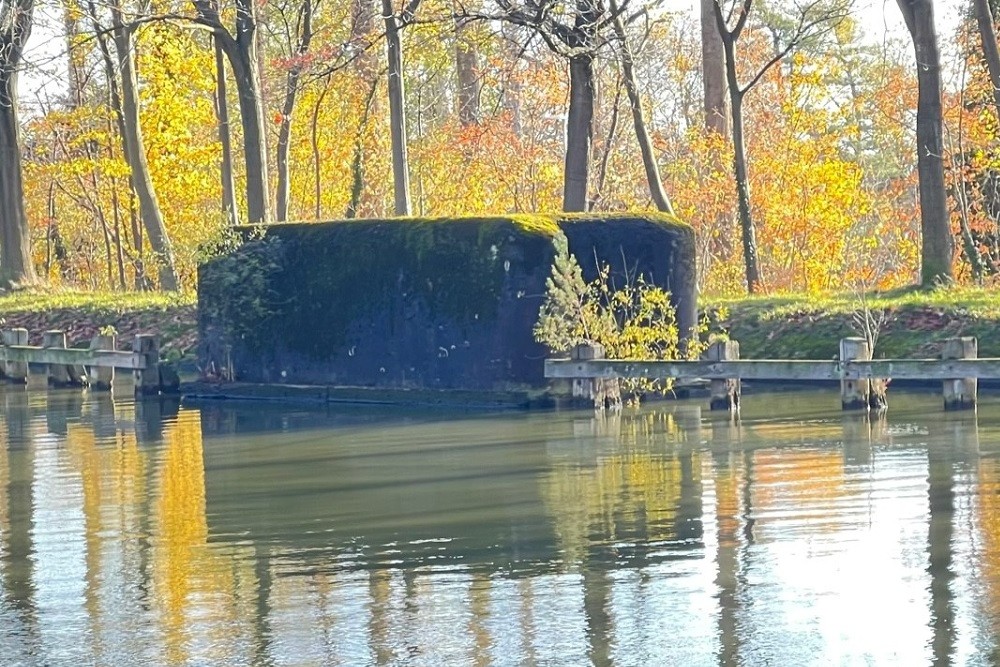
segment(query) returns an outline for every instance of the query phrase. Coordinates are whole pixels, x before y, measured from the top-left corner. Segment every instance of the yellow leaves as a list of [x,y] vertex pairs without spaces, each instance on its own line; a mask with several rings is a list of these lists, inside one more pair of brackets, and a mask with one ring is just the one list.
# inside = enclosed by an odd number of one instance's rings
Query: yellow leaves
[[[675,311],[670,301],[670,293],[638,276],[612,276],[610,267],[606,264],[600,267],[598,277],[589,283],[584,282],[581,269],[574,256],[569,254],[563,239],[557,246],[557,253],[547,285],[546,295],[534,331],[535,338],[554,352],[564,352],[582,342],[596,342],[603,346],[609,359],[662,359],[697,358],[702,349],[698,343],[690,344],[682,354]],[[623,390],[636,397],[644,393],[670,391],[672,380],[621,379]]]

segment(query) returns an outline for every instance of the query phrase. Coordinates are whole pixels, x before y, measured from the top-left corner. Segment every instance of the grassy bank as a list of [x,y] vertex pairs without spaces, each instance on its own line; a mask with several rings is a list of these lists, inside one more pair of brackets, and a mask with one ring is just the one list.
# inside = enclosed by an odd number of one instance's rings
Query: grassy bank
[[[802,296],[790,295],[737,299],[704,299],[703,307],[728,311],[721,325],[741,346],[741,355],[745,358],[800,358],[829,359],[838,353],[838,339],[859,334],[853,325],[854,315],[862,306],[858,295],[848,294],[835,296]],[[949,287],[926,292],[910,289],[867,295],[868,308],[874,313],[885,312],[885,322],[882,327],[875,352],[875,358],[928,358],[938,355],[941,339],[957,336],[974,336],[979,339],[979,356],[1000,357],[1000,292],[978,288]]]
[[[24,327],[30,332],[32,344],[37,344],[44,330],[59,329],[67,331],[71,342],[87,341],[102,327],[113,326],[125,347],[136,333],[159,333],[166,356],[192,360],[197,343],[196,300],[194,294],[102,293],[59,291],[24,291],[0,296],[0,318],[3,328]],[[727,312],[720,327],[740,343],[743,358],[832,358],[837,352],[839,338],[858,334],[852,326],[853,315],[861,305],[855,295],[809,296],[785,295],[742,299],[704,299],[702,307]],[[1000,291],[966,288],[949,288],[927,292],[905,290],[868,295],[869,309],[887,313],[875,357],[936,357],[940,339],[971,334],[979,339],[979,356],[1000,357]]]
[[70,344],[87,341],[102,328],[113,327],[117,333],[122,347],[128,348],[134,335],[140,333],[155,333],[161,336],[161,349],[168,358],[193,358],[197,342],[195,294],[133,293],[94,293],[90,292],[29,290],[0,295],[0,325],[4,328],[22,327],[28,330],[30,344],[39,344],[45,330],[65,330]]

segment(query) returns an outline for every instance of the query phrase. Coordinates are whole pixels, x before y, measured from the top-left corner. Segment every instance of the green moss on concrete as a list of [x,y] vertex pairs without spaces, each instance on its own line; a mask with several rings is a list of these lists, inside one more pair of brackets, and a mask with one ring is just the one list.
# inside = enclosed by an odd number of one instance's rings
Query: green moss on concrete
[[[288,300],[276,306],[280,316],[314,324],[310,327],[289,331],[285,344],[293,350],[321,357],[343,345],[352,323],[385,306],[400,293],[411,303],[427,304],[431,317],[459,320],[480,319],[487,322],[495,318],[504,274],[515,261],[532,268],[549,262],[549,239],[560,232],[553,222],[541,216],[511,218],[408,219],[399,221],[355,221],[274,226],[265,238],[279,240],[285,244],[285,269],[276,287]],[[542,243],[528,243],[533,236]]]
[[612,224],[616,222],[641,220],[653,223],[666,229],[683,233],[693,233],[693,228],[676,216],[658,212],[645,212],[640,214],[634,213],[559,213],[548,216],[561,223],[586,222],[603,222]]
[[531,335],[555,253],[556,238],[566,237],[571,250],[591,263],[624,264],[630,278],[639,274],[659,285],[676,290],[694,313],[693,235],[689,227],[669,216],[529,215],[336,221],[243,228],[244,245],[229,256],[213,260],[201,268],[199,279],[203,367],[233,367],[237,379],[268,382],[353,383],[380,386],[497,389],[543,384],[542,361],[546,353]]

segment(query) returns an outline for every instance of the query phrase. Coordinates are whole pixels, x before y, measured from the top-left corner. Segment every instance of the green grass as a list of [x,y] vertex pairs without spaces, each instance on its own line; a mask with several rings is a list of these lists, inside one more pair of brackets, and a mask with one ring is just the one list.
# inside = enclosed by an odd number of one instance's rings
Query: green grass
[[937,356],[943,339],[958,336],[975,336],[979,341],[979,357],[1000,357],[1000,293],[988,289],[968,287],[944,287],[932,290],[902,289],[865,295],[849,294],[813,296],[789,294],[738,299],[702,299],[701,308],[720,312],[715,330],[721,329],[740,342],[741,355],[747,359],[829,359],[838,353],[840,338],[861,335],[854,322],[854,313],[864,310],[863,300],[873,313],[885,312],[886,318],[875,349],[875,358],[928,358]]
[[[702,307],[711,310],[722,309],[720,327],[741,343],[741,355],[746,358],[830,358],[837,353],[839,338],[860,335],[853,323],[854,314],[863,309],[861,295],[847,293],[836,295],[781,295],[741,298],[702,298]],[[935,357],[942,339],[955,336],[974,336],[979,338],[979,356],[1000,357],[1000,292],[983,288],[951,286],[932,290],[902,289],[865,295],[868,308],[874,312],[885,311],[886,318],[875,352],[875,358]]]
[[[954,286],[929,290],[907,288],[866,294],[865,299],[871,309],[935,308],[965,313],[976,317],[1000,318],[1000,291],[976,287]],[[732,310],[755,312],[766,318],[780,317],[803,312],[821,312],[829,314],[850,314],[862,306],[862,296],[854,294],[812,295],[792,294],[752,296],[740,298],[702,298],[703,307],[726,307]]]
[[30,344],[39,344],[43,331],[64,330],[71,345],[85,343],[97,333],[110,328],[117,333],[121,345],[130,346],[135,334],[148,333],[159,335],[164,356],[171,359],[193,359],[197,339],[196,314],[196,296],[192,293],[179,294],[148,292],[90,292],[78,290],[50,289],[37,288],[0,294],[0,325],[4,328],[24,328],[28,330]]
[[0,318],[9,313],[40,312],[58,310],[78,310],[102,313],[121,313],[133,311],[163,311],[182,306],[190,306],[195,304],[197,296],[193,293],[132,292],[94,292],[54,289],[33,289],[0,294]]
[[[180,355],[191,355],[196,339],[195,295],[140,292],[123,293],[52,289],[37,289],[0,294],[0,319],[5,327],[24,326],[35,336],[50,327],[75,332],[76,338],[86,339],[95,328],[112,325],[124,336],[140,331],[160,333],[167,349],[175,348]],[[852,324],[853,315],[860,307],[860,298],[853,294],[827,295],[783,295],[741,298],[702,298],[701,307],[712,311],[725,310],[724,318],[712,326],[713,330],[721,329],[740,342],[743,358],[829,359],[837,353],[840,338],[858,335]],[[936,356],[941,339],[956,336],[977,336],[980,357],[1000,357],[1000,290],[966,287],[949,287],[928,291],[904,289],[866,295],[870,309],[887,312],[887,320],[881,332],[875,354],[876,358],[924,358]]]

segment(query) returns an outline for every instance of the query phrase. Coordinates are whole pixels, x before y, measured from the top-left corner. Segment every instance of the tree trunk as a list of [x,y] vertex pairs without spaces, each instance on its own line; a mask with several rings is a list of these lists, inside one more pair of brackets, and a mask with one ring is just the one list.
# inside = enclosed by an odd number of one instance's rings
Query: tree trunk
[[311,146],[313,157],[314,199],[314,220],[321,220],[322,204],[321,155],[319,145],[319,116],[322,104],[330,88],[330,75],[325,76],[323,87],[314,104],[310,125],[311,133]]
[[705,125],[707,129],[717,132],[723,136],[729,136],[728,118],[726,106],[726,81],[725,62],[722,39],[715,19],[713,6],[716,0],[700,0],[701,22],[702,54]]
[[458,113],[460,124],[464,127],[478,124],[480,119],[479,62],[477,49],[467,33],[471,30],[465,21],[457,21],[456,26],[456,42],[455,51],[458,88]]
[[566,130],[566,148],[564,174],[564,187],[563,210],[569,212],[586,212],[591,148],[593,129],[594,101],[594,87],[593,56],[588,53],[570,59],[570,98]]
[[149,172],[140,122],[134,54],[134,42],[131,30],[123,25],[120,4],[112,5],[113,19],[113,36],[116,48],[118,71],[120,78],[122,135],[123,151],[130,169],[131,182],[139,202],[140,215],[146,230],[150,245],[157,257],[161,290],[174,291],[179,289],[172,247]]
[[[730,99],[732,114],[732,135],[734,151],[734,173],[737,189],[739,213],[747,289],[749,294],[756,294],[762,286],[754,223],[752,217],[746,157],[742,109],[742,95],[730,92]],[[732,86],[731,91],[736,89]]]
[[231,140],[224,53],[217,39],[213,38],[216,72],[216,112],[219,125],[218,130],[222,153],[220,169],[223,200],[222,201],[223,214],[230,225],[238,225],[238,218],[233,169]]
[[360,120],[355,137],[355,142],[351,168],[352,179],[351,198],[345,213],[346,218],[356,218],[360,209],[364,185],[364,136],[377,89],[377,80],[372,79],[366,99],[364,111]]
[[249,223],[265,223],[270,221],[270,202],[267,157],[264,130],[264,119],[256,44],[257,22],[257,3],[252,0],[236,0],[235,15],[235,29],[232,34],[222,25],[217,6],[210,0],[192,0],[201,22],[212,29],[215,39],[226,55],[233,70],[237,91],[243,135],[244,157],[246,176],[247,219]]
[[299,81],[302,69],[301,58],[308,52],[312,36],[312,22],[313,6],[311,0],[303,0],[300,10],[301,33],[297,37],[297,46],[292,58],[295,58],[288,71],[286,79],[286,89],[282,112],[277,149],[277,206],[276,217],[278,221],[287,221],[290,201],[289,155],[292,117],[299,87]]
[[651,139],[648,132],[643,114],[637,81],[635,76],[633,56],[627,38],[624,25],[616,0],[610,0],[609,7],[614,15],[613,26],[619,43],[623,77],[626,90],[629,98],[633,121],[651,197],[658,210],[672,215],[674,211],[670,200],[663,187],[659,170]]
[[735,52],[736,42],[746,23],[750,9],[748,0],[744,7],[735,27],[731,30],[727,28],[720,4],[717,0],[712,7],[723,48],[724,64],[731,111],[733,151],[733,167],[736,186],[747,291],[751,295],[757,293],[763,285],[761,276],[755,230],[752,217],[742,109],[743,96],[767,69],[759,70],[756,78],[743,90],[739,85]]
[[227,52],[234,73],[237,89],[243,135],[244,155],[246,174],[247,219],[249,223],[265,223],[270,221],[267,160],[264,142],[264,127],[263,112],[256,70],[256,59],[253,37],[230,42],[232,46]]
[[288,219],[288,214],[290,195],[289,168],[289,155],[291,132],[291,115],[294,109],[297,92],[297,86],[298,72],[289,71],[287,78],[287,84],[281,119],[277,148],[277,168],[276,221],[283,222]]
[[21,168],[21,137],[17,111],[17,72],[0,72],[0,287],[7,288],[17,285],[34,283],[36,278],[31,259],[29,230],[24,207],[24,198]]
[[386,32],[388,71],[388,90],[390,113],[391,147],[394,188],[394,215],[399,216],[407,216],[411,214],[411,206],[404,105],[405,95],[403,76],[401,29],[399,20],[394,13],[391,0],[382,0],[383,14]]
[[984,54],[993,91],[993,97],[997,118],[1000,119],[1000,50],[998,50],[997,37],[989,4],[989,0],[973,0],[975,6],[976,16]]
[[62,6],[66,43],[67,69],[67,107],[74,109],[82,104],[82,70],[85,58],[81,52],[82,46],[79,39],[80,29],[78,18],[73,10],[74,6],[69,2],[64,1]]
[[951,280],[953,273],[953,258],[954,244],[950,228],[943,164],[942,117],[940,59],[936,41],[932,0],[897,0],[914,44],[918,86],[917,123],[916,130],[922,242],[921,265],[921,285],[929,287],[942,280]]
[[21,135],[18,114],[18,70],[24,45],[30,34],[34,0],[22,0],[17,3],[11,24],[0,30],[0,287],[30,284],[37,280],[32,261],[29,229],[24,206],[24,192],[22,171]]
[[588,203],[588,211],[596,211],[603,200],[609,163],[618,129],[621,94],[623,86],[621,76],[616,79],[616,87],[607,137],[604,144],[597,172],[597,182]]

